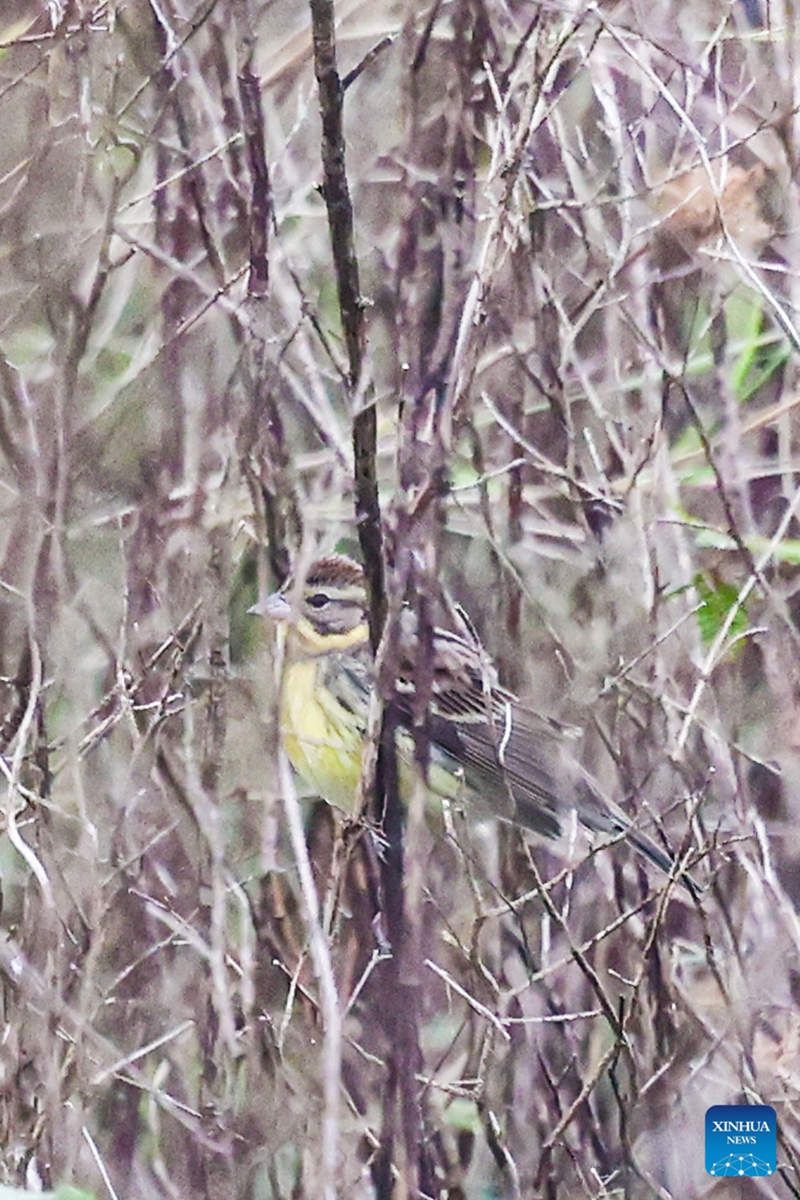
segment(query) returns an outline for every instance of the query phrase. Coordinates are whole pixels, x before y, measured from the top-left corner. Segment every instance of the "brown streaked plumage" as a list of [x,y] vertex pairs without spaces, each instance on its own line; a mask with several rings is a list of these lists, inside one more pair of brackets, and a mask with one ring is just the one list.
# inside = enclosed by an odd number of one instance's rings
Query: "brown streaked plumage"
[[[433,638],[432,688],[424,727],[431,749],[428,786],[443,796],[465,791],[479,798],[498,817],[552,838],[561,832],[561,817],[572,808],[588,830],[625,836],[637,850],[668,873],[673,865],[670,856],[630,822],[624,813],[607,798],[570,752],[570,739],[563,728],[531,711],[499,683],[496,669],[478,640],[437,628]],[[290,759],[298,773],[326,799],[345,810],[352,810],[358,780],[373,671],[368,635],[363,572],[358,564],[344,555],[329,555],[312,564],[293,610],[293,582],[249,610],[288,625],[287,654],[281,706],[282,733]],[[401,614],[396,688],[402,722],[410,731],[414,720],[414,670],[416,627],[413,612]]]

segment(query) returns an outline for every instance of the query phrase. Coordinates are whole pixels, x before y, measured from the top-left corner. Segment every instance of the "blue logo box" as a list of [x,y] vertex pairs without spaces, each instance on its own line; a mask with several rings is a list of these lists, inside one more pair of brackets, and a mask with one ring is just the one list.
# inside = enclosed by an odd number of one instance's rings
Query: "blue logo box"
[[715,1176],[765,1176],[775,1173],[777,1160],[777,1123],[775,1109],[771,1106],[737,1105],[718,1105],[707,1109],[705,1129],[705,1166],[708,1173]]

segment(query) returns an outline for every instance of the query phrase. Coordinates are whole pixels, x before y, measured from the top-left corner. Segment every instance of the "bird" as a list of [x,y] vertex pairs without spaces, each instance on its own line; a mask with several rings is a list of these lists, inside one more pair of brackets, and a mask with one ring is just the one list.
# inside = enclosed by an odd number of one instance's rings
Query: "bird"
[[[496,668],[466,616],[459,632],[435,627],[432,638],[432,682],[422,724],[430,755],[427,783],[430,791],[442,797],[475,797],[483,808],[504,821],[551,839],[558,837],[571,809],[589,831],[628,840],[639,853],[667,873],[675,871],[673,857],[638,827],[604,793],[572,753],[574,741],[564,726],[531,710],[500,683]],[[279,706],[280,734],[292,767],[310,789],[343,813],[353,815],[358,789],[371,692],[376,685],[375,661],[370,646],[365,578],[362,567],[350,557],[335,552],[316,560],[299,586],[291,575],[282,588],[259,601],[247,611],[286,628],[285,659]],[[419,704],[415,704],[416,616],[409,607],[400,614],[395,703],[403,735],[399,747],[401,775],[413,756],[415,726],[419,728]],[[694,882],[682,876],[693,895]]]

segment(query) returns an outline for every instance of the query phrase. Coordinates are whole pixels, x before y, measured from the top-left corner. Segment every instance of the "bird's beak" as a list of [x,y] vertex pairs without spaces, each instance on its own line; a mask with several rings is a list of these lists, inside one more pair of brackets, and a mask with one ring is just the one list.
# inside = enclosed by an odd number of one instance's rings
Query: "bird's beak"
[[286,621],[290,618],[292,611],[291,606],[284,595],[279,592],[275,592],[260,600],[246,611],[251,615],[265,616],[273,621],[280,622]]

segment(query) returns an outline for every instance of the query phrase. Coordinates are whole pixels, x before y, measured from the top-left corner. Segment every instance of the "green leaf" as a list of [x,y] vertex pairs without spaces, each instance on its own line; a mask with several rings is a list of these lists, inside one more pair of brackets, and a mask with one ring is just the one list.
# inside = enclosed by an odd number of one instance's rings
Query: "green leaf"
[[784,363],[789,356],[790,348],[786,339],[765,320],[762,298],[751,288],[740,286],[733,290],[725,304],[726,331],[730,353],[733,359],[731,383],[737,399],[743,403],[757,392]]
[[[736,605],[740,590],[732,584],[721,582],[711,582],[701,572],[694,577],[694,584],[702,604],[697,613],[698,624],[703,643],[708,646],[714,641],[732,609]],[[738,635],[744,633],[748,625],[747,608],[743,605],[738,608],[728,631],[729,637],[734,638]]]
[[790,348],[787,339],[772,334],[762,336],[754,343],[750,357],[742,364],[744,369],[737,371],[734,381],[735,392],[740,402],[745,402],[760,389],[789,358]]

